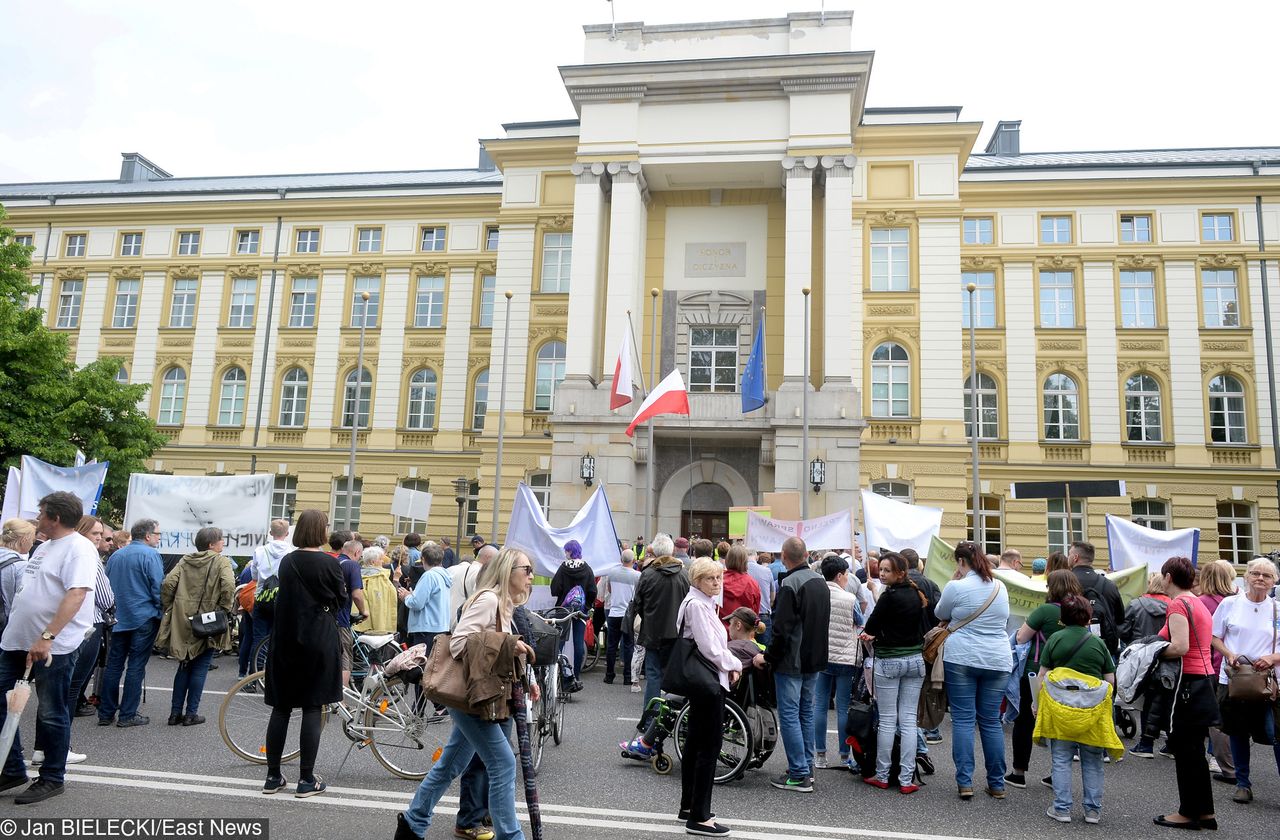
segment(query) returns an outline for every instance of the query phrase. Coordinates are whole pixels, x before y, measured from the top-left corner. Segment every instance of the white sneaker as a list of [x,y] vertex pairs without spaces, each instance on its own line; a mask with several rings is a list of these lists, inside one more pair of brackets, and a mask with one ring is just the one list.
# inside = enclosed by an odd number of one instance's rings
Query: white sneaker
[[643,690],[641,686],[637,683],[633,683],[629,690],[633,693],[639,693]]
[[816,769],[828,769],[827,759],[825,753],[816,753],[814,765]]
[[1221,775],[1221,768],[1215,757],[1209,755],[1208,760],[1208,767],[1211,774],[1216,773]]
[[[75,764],[82,763],[87,759],[87,755],[68,750],[65,764]],[[44,761],[44,751],[40,750],[35,750],[32,755],[31,766],[38,766],[42,765]]]

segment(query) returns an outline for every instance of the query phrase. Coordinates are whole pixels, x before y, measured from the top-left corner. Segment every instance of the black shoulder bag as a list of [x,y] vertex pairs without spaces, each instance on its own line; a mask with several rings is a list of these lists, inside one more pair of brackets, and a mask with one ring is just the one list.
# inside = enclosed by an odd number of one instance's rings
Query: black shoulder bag
[[695,700],[705,700],[719,697],[721,690],[718,669],[702,655],[693,639],[683,636],[683,620],[678,627],[678,637],[673,646],[661,683],[661,690]]

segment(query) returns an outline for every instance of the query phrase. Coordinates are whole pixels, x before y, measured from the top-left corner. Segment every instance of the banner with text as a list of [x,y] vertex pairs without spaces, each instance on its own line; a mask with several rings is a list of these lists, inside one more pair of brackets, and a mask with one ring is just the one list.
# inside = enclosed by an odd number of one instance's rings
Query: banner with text
[[1180,556],[1189,558],[1193,564],[1197,563],[1197,558],[1200,529],[1192,528],[1166,531],[1149,528],[1107,513],[1106,520],[1109,551],[1112,569],[1125,569],[1140,565],[1156,573],[1170,557]]
[[847,550],[851,548],[853,540],[852,527],[852,510],[842,511],[822,517],[805,520],[786,520],[770,518],[750,510],[746,511],[747,521],[745,544],[751,550],[773,552],[780,552],[783,542],[790,537],[797,537],[803,540],[808,550],[836,549]]
[[863,489],[860,493],[862,503],[863,521],[867,547],[871,550],[888,549],[899,551],[905,548],[912,548],[922,557],[927,555],[930,550],[931,540],[940,530],[943,513],[942,509],[907,504],[884,497]]
[[175,476],[135,473],[130,476],[125,516],[125,528],[142,518],[155,519],[160,525],[161,539],[158,549],[162,554],[184,554],[196,551],[193,542],[196,532],[204,527],[213,526],[222,529],[226,542],[224,553],[230,556],[250,556],[255,548],[270,541],[269,530],[274,476],[270,474],[238,476]]

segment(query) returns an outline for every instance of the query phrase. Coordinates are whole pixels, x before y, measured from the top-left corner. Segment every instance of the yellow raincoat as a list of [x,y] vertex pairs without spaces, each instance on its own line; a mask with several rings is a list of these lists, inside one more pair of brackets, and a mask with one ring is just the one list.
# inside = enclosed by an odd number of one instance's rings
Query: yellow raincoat
[[373,568],[361,568],[361,575],[367,610],[369,618],[362,622],[354,625],[354,629],[363,632],[378,634],[396,632],[397,600],[396,590],[385,570]]
[[1115,761],[1123,756],[1124,747],[1116,733],[1113,721],[1113,687],[1105,681],[1066,667],[1059,667],[1049,671],[1039,690],[1037,717],[1033,737],[1038,744],[1047,739],[1061,740],[1106,749]]

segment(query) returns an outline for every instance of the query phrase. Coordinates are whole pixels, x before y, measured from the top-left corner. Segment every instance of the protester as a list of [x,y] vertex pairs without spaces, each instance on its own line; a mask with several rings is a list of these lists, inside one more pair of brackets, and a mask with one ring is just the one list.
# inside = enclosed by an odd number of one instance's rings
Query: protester
[[658,534],[648,548],[649,561],[638,580],[628,615],[638,620],[640,625],[636,641],[645,648],[643,709],[659,694],[662,677],[677,635],[676,622],[679,607],[687,593],[690,585],[684,564],[672,556],[673,544],[669,535]]
[[[594,572],[583,559],[581,546],[577,540],[570,540],[564,544],[565,558],[552,578],[550,591],[557,605],[586,614],[590,613],[596,600],[597,590]],[[587,621],[583,618],[575,618],[571,624],[571,638],[573,649],[573,681],[568,689],[571,693],[583,690],[580,676],[586,653],[585,630]]]
[[429,652],[438,634],[449,632],[449,606],[453,581],[449,573],[443,566],[444,550],[437,544],[429,543],[421,550],[425,571],[411,592],[401,586],[397,591],[397,595],[409,609],[409,645],[424,644]]
[[292,539],[297,548],[281,558],[272,637],[267,660],[264,698],[272,710],[265,738],[268,770],[262,793],[271,795],[288,786],[280,765],[292,710],[302,709],[299,776],[294,796],[304,798],[324,792],[327,783],[313,772],[322,724],[322,707],[342,699],[341,655],[336,614],[347,603],[342,571],[337,561],[323,550],[328,522],[326,513],[311,509],[301,512]]
[[[844,589],[851,572],[848,563],[838,555],[828,554],[821,563],[820,570],[829,592],[830,604],[826,666],[816,679],[813,718],[813,733],[815,745],[815,769],[829,768],[826,756],[828,702],[833,693],[837,733],[843,731],[842,720],[853,698],[857,675],[862,665],[862,648],[858,636],[858,628],[865,622],[855,597]],[[838,769],[852,769],[848,745],[843,737],[837,737],[839,757]]]
[[416,533],[409,533],[404,537],[403,544],[406,549],[408,554],[407,563],[404,569],[402,569],[402,574],[410,567],[417,565],[421,558],[421,548],[423,541],[422,536]]
[[[1166,622],[1169,599],[1166,593],[1164,576],[1157,572],[1149,575],[1145,594],[1128,603],[1118,631],[1120,639],[1126,645],[1157,634]],[[1168,699],[1156,701],[1158,695],[1171,696],[1171,691],[1153,683],[1147,688],[1140,716],[1140,729],[1138,741],[1129,750],[1129,754],[1150,760],[1156,754],[1155,741],[1162,729],[1158,720],[1152,725],[1151,716],[1153,708],[1168,708]],[[1222,739],[1224,752],[1229,753],[1229,746],[1225,735]],[[1172,757],[1166,746],[1160,749],[1161,754]],[[1231,767],[1229,756],[1226,763]]]
[[756,553],[748,552],[748,572],[758,585],[761,595],[758,616],[764,627],[760,635],[760,641],[767,645],[771,639],[772,613],[772,606],[777,590],[777,581],[769,568],[769,562],[767,558],[763,559]]
[[249,672],[252,653],[254,601],[257,585],[253,578],[252,562],[246,562],[236,579],[237,586],[235,596],[238,621],[238,651],[237,655],[238,679],[244,678]]
[[[153,519],[142,519],[130,526],[131,543],[113,554],[106,570],[116,601],[116,623],[113,627],[99,700],[98,722],[102,727],[114,723],[120,728],[147,725],[150,717],[138,714],[147,662],[151,656],[162,613],[160,592],[164,574],[164,563],[157,548],[160,537],[159,524]],[[124,680],[123,694],[120,685],[122,676]]]
[[1035,558],[1032,562],[1032,570],[1031,581],[1038,583],[1045,583],[1047,578],[1047,558]]
[[353,624],[353,630],[376,634],[394,633],[396,629],[396,620],[398,600],[396,588],[391,582],[388,572],[382,566],[386,554],[382,548],[375,546],[362,551],[360,561],[360,572],[366,619]]
[[456,624],[463,604],[477,591],[478,579],[485,565],[493,560],[499,554],[497,546],[483,544],[472,560],[462,562],[447,571],[451,577],[449,614],[451,628]]
[[[250,564],[252,577],[256,585],[252,629],[251,650],[256,657],[260,645],[271,635],[280,564],[283,557],[295,548],[288,539],[290,524],[287,519],[274,519],[269,526],[270,542],[255,549]],[[254,661],[253,668],[261,667],[259,662]]]
[[760,624],[760,617],[746,608],[740,608],[730,615],[728,624],[729,650],[742,661],[742,674],[748,673],[748,669],[753,669],[755,656],[763,651],[765,646],[757,641],[756,637]]
[[681,535],[674,540],[674,551],[673,556],[680,561],[687,569],[692,566],[693,558],[689,555],[690,542],[691,541]]
[[447,570],[457,563],[457,556],[451,544],[451,540],[447,537],[442,537],[440,541],[443,551],[443,558],[442,567]]
[[722,543],[726,548],[726,553],[722,558],[725,570],[723,579],[722,604],[719,609],[720,618],[727,623],[728,616],[739,607],[744,606],[759,614],[762,603],[762,594],[759,585],[748,572],[746,549],[740,545],[729,547],[727,543]]
[[12,518],[3,522],[3,529],[0,533],[0,632],[2,632],[12,610],[19,583],[28,561],[27,556],[31,550],[35,535],[35,526],[26,520],[18,518]]
[[616,665],[620,647],[623,667],[623,685],[633,686],[632,662],[634,643],[632,628],[626,621],[626,616],[641,573],[634,568],[634,552],[628,548],[621,552],[619,568],[610,572],[607,578],[609,593],[607,604],[606,649],[606,670],[604,680],[606,684],[614,683],[616,675]]
[[1119,622],[1124,613],[1124,605],[1115,583],[1092,568],[1095,557],[1095,547],[1088,542],[1079,541],[1072,543],[1068,554],[1068,559],[1079,582],[1084,597],[1090,601],[1093,612],[1093,621],[1114,660],[1119,654]]
[[[93,629],[80,646],[72,674],[71,697],[75,717],[85,717],[96,716],[97,711],[85,695],[90,678],[99,661],[107,631],[115,617],[115,597],[103,564],[99,562],[96,572],[94,592],[94,620]],[[100,558],[108,546],[103,537],[103,525],[97,517],[85,515],[76,528],[81,535],[96,543]],[[68,751],[68,764],[83,762],[83,754]],[[36,759],[41,758],[40,744],[36,744],[37,749],[33,757],[33,763],[39,763]]]
[[959,797],[965,800],[972,798],[975,760],[975,722],[980,733],[985,764],[987,793],[998,800],[1005,797],[1005,744],[1000,719],[1000,706],[1013,664],[1006,627],[1010,612],[1007,589],[995,579],[987,557],[974,542],[964,541],[954,550],[958,576],[945,587],[935,611],[941,621],[950,622],[953,631],[946,641],[942,654],[952,721],[952,751]]
[[1053,551],[1046,558],[1046,575],[1051,573],[1060,569],[1071,570],[1072,566],[1065,553],[1060,551]]
[[703,538],[696,538],[691,541],[690,546],[690,550],[692,557],[692,561],[703,558],[714,559],[715,551],[715,546],[711,540]]
[[[1198,568],[1198,598],[1212,616],[1216,616],[1216,611],[1225,598],[1235,595],[1235,568],[1229,561],[1219,559],[1203,565]],[[1210,728],[1211,755],[1208,765],[1215,781],[1236,785],[1237,780],[1229,738],[1218,725]],[[1223,656],[1215,646],[1212,656],[1213,673],[1221,673]]]
[[354,658],[354,635],[352,629],[352,606],[356,607],[359,617],[367,616],[367,606],[364,598],[363,583],[360,567],[360,559],[366,548],[361,540],[351,539],[343,543],[337,559],[343,578],[345,595],[344,602],[339,608],[336,615],[342,661],[343,685],[349,685]]

